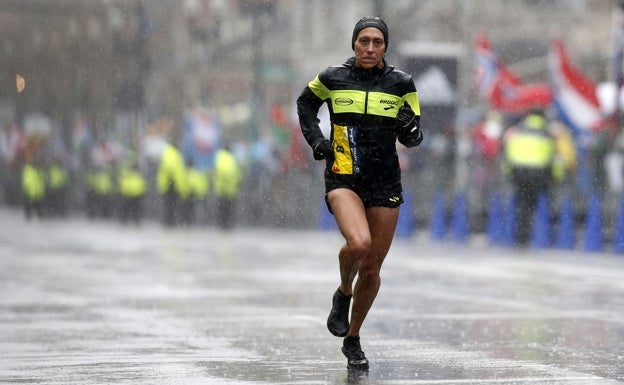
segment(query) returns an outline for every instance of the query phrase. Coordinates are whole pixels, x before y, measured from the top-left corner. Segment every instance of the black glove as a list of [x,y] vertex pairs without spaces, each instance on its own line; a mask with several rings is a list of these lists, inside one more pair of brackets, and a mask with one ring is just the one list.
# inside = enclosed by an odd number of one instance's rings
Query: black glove
[[398,121],[397,132],[402,135],[406,135],[415,132],[418,128],[416,124],[417,123],[417,119],[416,115],[411,108],[407,102],[404,102],[404,105],[399,108],[396,118]]
[[320,160],[324,159],[331,160],[333,159],[334,155],[333,147],[329,139],[323,139],[313,147],[313,156],[315,160]]

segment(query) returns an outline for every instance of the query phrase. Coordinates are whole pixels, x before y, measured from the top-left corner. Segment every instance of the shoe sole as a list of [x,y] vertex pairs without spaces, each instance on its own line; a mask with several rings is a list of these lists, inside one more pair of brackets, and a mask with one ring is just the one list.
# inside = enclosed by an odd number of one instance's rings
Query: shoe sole
[[369,365],[368,363],[364,364],[349,364],[348,362],[347,367],[347,369],[354,370],[364,371],[368,371],[369,369]]

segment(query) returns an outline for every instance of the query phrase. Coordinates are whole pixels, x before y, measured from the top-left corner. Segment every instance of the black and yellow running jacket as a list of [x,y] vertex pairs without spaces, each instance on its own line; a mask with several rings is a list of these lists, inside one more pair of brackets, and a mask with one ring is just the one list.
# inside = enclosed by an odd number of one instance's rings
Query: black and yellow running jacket
[[355,67],[355,58],[351,57],[343,65],[328,67],[306,86],[297,101],[297,106],[302,133],[309,145],[313,148],[321,141],[325,139],[319,125],[317,114],[322,104],[327,102],[331,123],[331,140],[334,150],[334,160],[328,166],[328,171],[338,174],[359,176],[376,175],[391,179],[400,178],[400,172],[396,144],[396,140],[408,147],[414,147],[422,142],[422,134],[418,132],[403,134],[397,133],[398,122],[395,118],[400,107],[407,102],[415,113],[419,125],[420,109],[417,91],[410,75],[384,63],[384,68],[370,71]]

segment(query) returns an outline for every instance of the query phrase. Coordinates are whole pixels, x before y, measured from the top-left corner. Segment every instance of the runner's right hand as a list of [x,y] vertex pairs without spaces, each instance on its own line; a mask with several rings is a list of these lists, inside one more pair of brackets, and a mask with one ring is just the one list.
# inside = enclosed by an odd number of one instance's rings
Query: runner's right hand
[[334,155],[333,147],[331,143],[328,139],[323,139],[313,147],[313,156],[315,160],[319,160],[326,159],[331,160]]

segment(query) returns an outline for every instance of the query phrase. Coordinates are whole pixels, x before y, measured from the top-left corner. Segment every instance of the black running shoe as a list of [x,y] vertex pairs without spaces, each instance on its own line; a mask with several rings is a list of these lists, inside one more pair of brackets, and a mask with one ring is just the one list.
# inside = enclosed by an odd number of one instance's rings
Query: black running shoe
[[352,296],[347,296],[342,293],[338,287],[333,296],[333,304],[327,322],[327,326],[331,334],[340,337],[344,337],[347,335],[349,327],[349,319],[348,321],[350,303]]
[[348,369],[367,370],[369,369],[369,362],[364,353],[361,349],[359,336],[357,337],[345,337],[343,343],[342,352],[346,357],[348,361],[347,366]]

